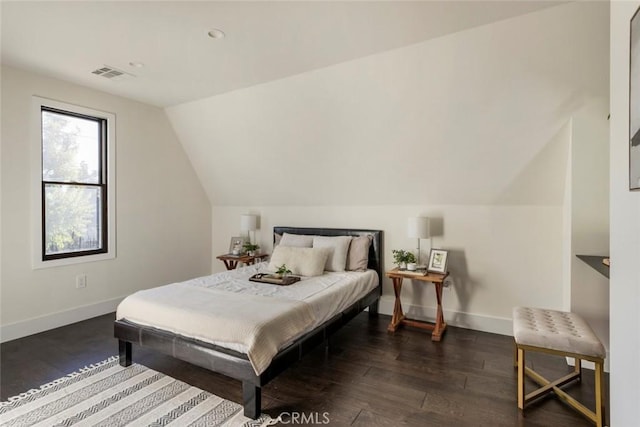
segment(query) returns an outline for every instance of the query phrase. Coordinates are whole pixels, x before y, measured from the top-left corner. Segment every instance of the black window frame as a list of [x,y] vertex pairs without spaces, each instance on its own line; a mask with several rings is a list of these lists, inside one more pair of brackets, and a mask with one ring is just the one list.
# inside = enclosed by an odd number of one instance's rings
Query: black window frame
[[[42,261],[47,261],[81,257],[86,256],[109,253],[108,187],[108,167],[107,163],[108,143],[108,122],[106,118],[94,116],[42,105],[40,109],[40,154],[41,164],[40,168],[41,192],[41,227],[42,232],[41,241],[41,251]],[[44,148],[44,136],[43,115],[44,111],[52,113],[94,121],[99,124],[99,147],[99,182],[95,183],[68,181],[45,180],[43,176]],[[47,254],[46,239],[46,185],[100,188],[100,219],[99,223],[100,229],[101,247],[97,249],[63,252],[52,254]]]

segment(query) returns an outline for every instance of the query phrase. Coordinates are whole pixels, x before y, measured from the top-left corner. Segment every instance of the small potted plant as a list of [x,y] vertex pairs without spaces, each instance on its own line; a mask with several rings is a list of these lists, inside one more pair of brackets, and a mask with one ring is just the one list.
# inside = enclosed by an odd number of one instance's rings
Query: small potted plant
[[401,269],[405,269],[408,264],[416,264],[416,258],[414,254],[410,251],[398,250],[393,250],[392,253],[393,253],[394,263]]
[[292,271],[291,270],[287,268],[286,264],[282,264],[284,265],[279,266],[275,273],[273,276],[278,279],[283,278],[292,273]]
[[243,248],[245,252],[248,256],[252,256],[256,255],[257,252],[256,252],[259,248],[259,246],[250,242],[246,242],[243,244]]

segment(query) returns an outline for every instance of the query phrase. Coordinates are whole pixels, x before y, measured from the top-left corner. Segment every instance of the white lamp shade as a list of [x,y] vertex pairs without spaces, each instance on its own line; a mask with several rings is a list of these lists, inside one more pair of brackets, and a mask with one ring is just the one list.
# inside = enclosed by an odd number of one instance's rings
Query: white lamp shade
[[408,226],[407,233],[409,238],[429,238],[430,236],[429,218],[425,217],[413,217],[408,219]]
[[241,231],[255,231],[257,228],[257,215],[246,214],[245,215],[241,215],[241,220],[240,225]]

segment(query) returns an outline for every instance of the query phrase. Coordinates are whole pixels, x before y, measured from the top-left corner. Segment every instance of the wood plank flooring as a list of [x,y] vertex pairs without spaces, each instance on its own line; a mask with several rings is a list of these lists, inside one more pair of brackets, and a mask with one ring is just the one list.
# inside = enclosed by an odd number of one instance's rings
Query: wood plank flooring
[[[525,417],[520,416],[516,402],[516,375],[513,367],[512,337],[449,327],[440,343],[431,342],[429,332],[403,327],[393,335],[386,332],[390,317],[381,315],[371,319],[363,312],[333,337],[328,348],[320,347],[263,388],[263,411],[275,417],[284,411],[318,415],[305,425],[321,425],[325,411],[331,426],[564,426],[590,426],[590,422],[554,398],[547,398],[528,409]],[[87,365],[117,354],[117,342],[113,337],[113,313],[0,345],[0,396],[2,400],[58,378]],[[239,382],[152,351],[134,346],[133,355],[134,361],[230,400],[241,402],[241,387]],[[557,376],[569,371],[563,358],[532,354],[527,361],[543,374]],[[582,383],[571,386],[569,392],[593,406],[593,372],[585,369]]]

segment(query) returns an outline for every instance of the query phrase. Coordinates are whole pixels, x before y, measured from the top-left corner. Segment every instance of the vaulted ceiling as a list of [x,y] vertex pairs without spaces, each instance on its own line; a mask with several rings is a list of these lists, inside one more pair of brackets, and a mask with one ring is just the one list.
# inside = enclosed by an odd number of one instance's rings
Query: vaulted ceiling
[[[609,6],[607,1],[556,2],[514,1],[334,2],[212,2],[154,1],[2,2],[2,64],[27,69],[164,108],[213,206],[425,204],[510,205],[561,205],[572,115],[591,102],[608,105]],[[110,80],[91,73],[105,64],[130,74],[127,78]],[[215,40],[206,34],[214,28],[224,31],[227,37]],[[606,110],[597,119],[606,121]]]
[[587,105],[598,104],[602,110],[592,118],[607,127],[609,32],[608,4],[604,2],[579,2],[566,4],[406,46],[275,81],[167,108],[167,113],[214,205],[417,205],[519,205],[562,206],[570,143],[578,145],[592,142],[572,139],[570,125],[572,117]]
[[[292,75],[434,38],[552,6],[562,2],[530,1],[357,1],[335,2],[324,1],[256,2],[233,1],[4,1],[0,3],[2,10],[2,63],[31,70],[158,106],[169,106],[287,77]],[[108,80],[91,72],[106,65],[125,71],[127,78]],[[222,39],[212,39],[207,33],[213,29],[221,29],[227,36]],[[139,68],[129,63],[145,64]]]

